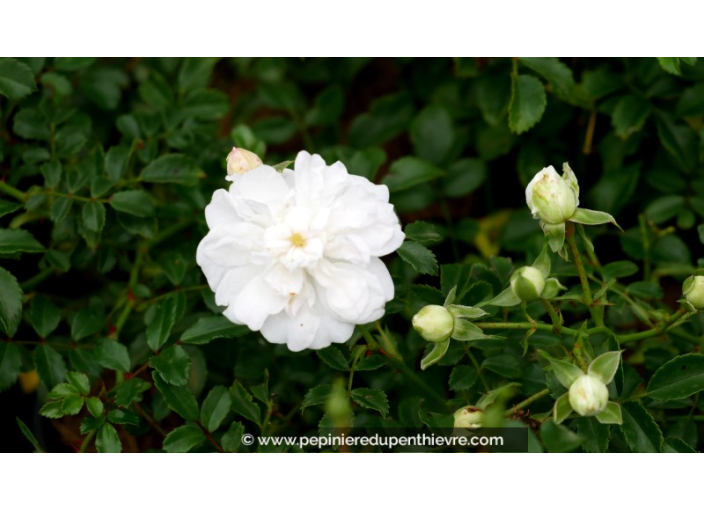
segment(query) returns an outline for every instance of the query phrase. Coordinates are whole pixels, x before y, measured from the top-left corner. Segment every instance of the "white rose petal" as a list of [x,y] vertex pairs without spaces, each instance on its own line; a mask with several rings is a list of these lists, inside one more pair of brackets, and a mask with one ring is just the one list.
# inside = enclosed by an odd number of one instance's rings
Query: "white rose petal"
[[198,246],[197,260],[215,294],[216,304],[227,307],[223,314],[234,322],[258,331],[271,343],[285,343],[293,351],[324,348],[333,343],[343,343],[351,337],[355,324],[363,324],[379,319],[384,313],[384,305],[395,296],[393,284],[387,268],[379,258],[398,249],[405,238],[389,199],[388,188],[347,173],[345,166],[338,162],[328,167],[320,156],[301,152],[297,156],[293,170],[287,169],[281,173],[266,165],[228,176],[232,183],[229,190],[217,190],[205,211],[209,232]]

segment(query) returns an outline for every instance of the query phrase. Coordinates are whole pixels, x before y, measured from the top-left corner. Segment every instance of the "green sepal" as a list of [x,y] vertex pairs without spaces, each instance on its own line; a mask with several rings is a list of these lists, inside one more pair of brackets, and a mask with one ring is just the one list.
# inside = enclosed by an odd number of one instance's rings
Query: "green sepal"
[[595,416],[598,421],[603,424],[616,424],[620,425],[623,423],[622,414],[621,408],[619,404],[615,402],[609,402],[604,410],[599,413]]
[[572,412],[572,408],[569,399],[569,394],[564,392],[555,402],[553,409],[553,417],[554,421],[558,424],[562,423]]
[[482,309],[477,307],[459,305],[446,305],[447,310],[456,318],[477,319],[489,314]]
[[547,360],[548,360],[552,368],[554,374],[558,380],[564,387],[569,388],[576,379],[585,374],[579,367],[565,361],[553,358],[544,351],[538,351]]
[[548,250],[548,244],[544,244],[541,252],[535,260],[532,266],[540,271],[544,278],[548,278],[550,274],[551,268],[551,262]]
[[562,257],[562,250],[565,240],[565,223],[553,224],[547,224],[541,221],[541,227],[548,240],[550,248],[553,252],[558,252]]
[[509,287],[490,300],[479,303],[478,306],[492,305],[502,307],[509,307],[517,305],[521,303],[521,300],[515,295],[510,287]]
[[548,278],[545,282],[545,286],[542,293],[540,297],[542,299],[550,300],[556,298],[560,290],[567,290],[567,287],[563,286],[556,278]]
[[601,380],[607,386],[613,379],[618,369],[621,357],[621,351],[610,351],[599,356],[592,361],[588,368],[588,374],[595,376]]
[[442,342],[438,342],[433,344],[433,348],[429,354],[421,360],[421,370],[425,370],[425,369],[441,360],[446,353],[450,343],[449,339]]
[[468,341],[484,339],[501,339],[504,337],[485,335],[482,329],[468,321],[459,318],[455,318],[454,325],[451,337],[452,338],[459,341]]
[[581,208],[577,208],[574,215],[570,219],[570,221],[587,225],[597,225],[611,223],[621,230],[622,230],[613,217],[609,214],[605,212]]

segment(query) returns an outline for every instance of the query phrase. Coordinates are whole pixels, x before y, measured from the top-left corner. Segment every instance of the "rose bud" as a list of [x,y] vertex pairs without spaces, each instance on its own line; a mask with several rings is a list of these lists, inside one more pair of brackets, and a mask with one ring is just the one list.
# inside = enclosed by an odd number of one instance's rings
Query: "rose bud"
[[510,279],[510,285],[513,292],[520,300],[527,302],[534,301],[540,297],[545,287],[545,279],[540,270],[531,266],[526,266],[515,270]]
[[256,154],[246,150],[234,147],[227,157],[227,174],[229,175],[245,173],[257,167],[262,166],[263,162]]
[[596,415],[605,409],[608,403],[609,395],[607,387],[600,379],[595,376],[586,374],[577,378],[572,384],[569,389],[569,402],[575,412],[582,416],[592,416]]
[[412,322],[413,326],[420,335],[426,340],[432,342],[441,342],[447,340],[453,331],[455,318],[445,307],[437,305],[428,305],[423,308],[413,317]]

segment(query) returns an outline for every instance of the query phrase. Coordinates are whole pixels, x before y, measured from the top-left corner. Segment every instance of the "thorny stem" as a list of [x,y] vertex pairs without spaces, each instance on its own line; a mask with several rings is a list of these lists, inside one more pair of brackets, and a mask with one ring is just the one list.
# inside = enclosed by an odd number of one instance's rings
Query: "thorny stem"
[[167,434],[164,430],[151,415],[144,410],[137,402],[133,402],[132,407],[162,436],[166,438]]
[[1,191],[13,197],[22,202],[25,202],[27,199],[27,195],[16,188],[8,184],[4,181],[0,180],[0,191]]
[[541,299],[541,301],[548,312],[552,321],[553,327],[553,332],[558,333],[560,332],[561,323],[561,319],[559,315],[550,301],[546,299]]
[[523,409],[527,407],[534,402],[548,395],[550,391],[547,387],[539,392],[531,396],[514,406],[509,410],[506,411],[506,416],[510,416],[512,414],[516,411]]
[[573,256],[574,263],[578,272],[583,292],[584,301],[588,308],[597,326],[604,326],[603,318],[597,309],[593,305],[593,301],[588,278],[575,239],[575,227],[571,222],[567,222],[565,238]]

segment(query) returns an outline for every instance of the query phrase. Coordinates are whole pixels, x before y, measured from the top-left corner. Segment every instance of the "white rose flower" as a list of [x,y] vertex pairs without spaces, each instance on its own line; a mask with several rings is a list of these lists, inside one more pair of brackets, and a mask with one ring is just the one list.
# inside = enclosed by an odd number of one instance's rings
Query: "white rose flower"
[[217,189],[205,211],[210,231],[198,246],[197,258],[219,305],[227,307],[223,314],[235,323],[246,325],[273,343],[287,344],[290,350],[319,349],[349,340],[355,325],[372,322],[383,316],[385,303],[394,297],[394,286],[387,268],[379,258],[398,249],[404,240],[404,235],[389,199],[388,188],[349,173],[340,161],[328,167],[320,156],[299,152],[293,170],[287,169],[280,173],[270,166],[263,165],[242,174],[234,174],[227,177],[232,183],[229,190]]

